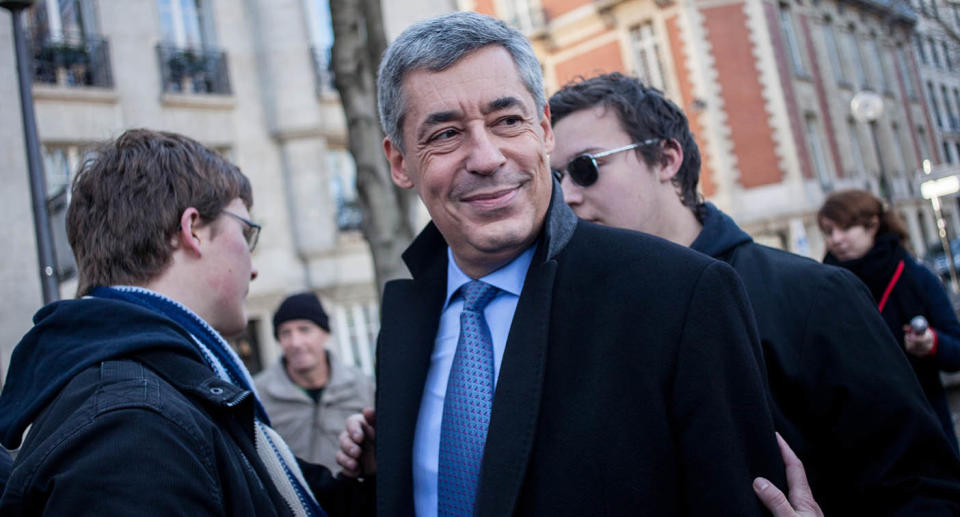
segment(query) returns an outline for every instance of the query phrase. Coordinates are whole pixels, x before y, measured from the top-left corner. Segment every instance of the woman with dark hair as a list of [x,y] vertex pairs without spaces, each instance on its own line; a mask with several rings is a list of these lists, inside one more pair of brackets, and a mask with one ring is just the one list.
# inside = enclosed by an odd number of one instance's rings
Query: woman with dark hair
[[846,268],[856,274],[869,288],[887,325],[902,345],[924,391],[956,451],[958,446],[944,389],[940,381],[939,371],[960,371],[960,325],[942,285],[937,277],[913,258],[906,248],[907,234],[902,223],[895,213],[886,209],[882,201],[869,192],[861,190],[845,190],[832,193],[818,212],[817,221],[825,237],[827,251],[824,263]]

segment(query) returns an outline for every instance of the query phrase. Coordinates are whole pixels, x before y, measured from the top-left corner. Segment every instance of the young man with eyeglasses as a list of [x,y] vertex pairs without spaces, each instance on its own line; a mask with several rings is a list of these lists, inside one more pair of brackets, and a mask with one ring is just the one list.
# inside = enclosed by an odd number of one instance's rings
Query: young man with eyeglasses
[[253,200],[249,181],[237,168],[212,151],[180,134],[131,129],[98,149],[93,159],[84,163],[74,179],[66,229],[78,265],[78,299],[56,302],[40,309],[34,318],[35,325],[15,348],[0,401],[0,439],[7,448],[21,447],[0,502],[1,515],[251,515],[263,516],[324,515],[316,495],[327,508],[345,509],[349,501],[362,502],[360,484],[335,481],[325,468],[299,463],[272,428],[254,390],[250,375],[223,337],[240,333],[247,324],[244,303],[250,283],[257,275],[251,255],[261,228],[248,217]]
[[[658,91],[622,74],[609,74],[566,85],[550,99],[557,145],[550,158],[567,202],[579,217],[603,224],[654,234],[727,262],[740,274],[756,315],[767,369],[776,427],[804,463],[814,493],[827,515],[954,515],[960,512],[960,467],[905,358],[881,320],[868,291],[851,273],[757,244],[713,204],[703,202],[697,192],[700,164],[699,150],[682,111]],[[758,494],[767,502],[772,492],[768,486]]]

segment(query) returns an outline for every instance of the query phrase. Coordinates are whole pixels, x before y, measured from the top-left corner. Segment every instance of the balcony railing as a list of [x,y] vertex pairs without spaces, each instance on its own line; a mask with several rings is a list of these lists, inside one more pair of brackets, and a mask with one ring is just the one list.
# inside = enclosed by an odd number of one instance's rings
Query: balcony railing
[[34,81],[40,83],[76,87],[91,86],[108,88],[113,86],[107,40],[93,38],[78,39],[61,39],[63,40],[44,39],[33,42],[32,47]]
[[215,50],[201,50],[180,48],[164,45],[158,45],[157,49],[160,68],[163,92],[172,93],[205,94],[220,94],[227,95],[231,93],[227,64],[226,52]]

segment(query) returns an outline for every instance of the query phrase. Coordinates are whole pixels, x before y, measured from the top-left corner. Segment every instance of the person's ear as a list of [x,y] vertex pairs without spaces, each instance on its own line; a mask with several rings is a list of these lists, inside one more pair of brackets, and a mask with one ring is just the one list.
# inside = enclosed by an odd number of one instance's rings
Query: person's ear
[[544,112],[539,123],[543,131],[545,153],[549,156],[555,148],[555,136],[552,129],[551,114],[549,103],[546,103],[544,107]]
[[196,255],[201,255],[201,239],[197,232],[200,225],[201,218],[197,209],[193,207],[189,207],[181,214],[180,223],[173,239],[175,247]]
[[678,172],[683,162],[684,157],[682,148],[677,140],[673,139],[666,139],[661,144],[661,159],[657,173],[659,182],[670,182]]
[[400,187],[405,189],[409,189],[413,187],[414,183],[406,170],[406,163],[405,156],[402,150],[397,146],[388,137],[383,140],[384,151],[391,168],[391,177],[395,184]]

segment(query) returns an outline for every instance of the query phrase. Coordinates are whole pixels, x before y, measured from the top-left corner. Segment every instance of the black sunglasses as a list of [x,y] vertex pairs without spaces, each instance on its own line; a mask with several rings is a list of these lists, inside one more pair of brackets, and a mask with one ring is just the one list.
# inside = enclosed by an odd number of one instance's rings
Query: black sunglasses
[[261,229],[260,225],[249,220],[239,215],[227,210],[223,210],[223,213],[236,218],[244,224],[243,234],[249,249],[251,252],[255,249]]
[[605,157],[642,146],[658,143],[661,139],[659,138],[651,138],[639,143],[635,143],[614,149],[595,154],[585,153],[577,156],[571,159],[563,170],[554,169],[552,172],[557,181],[562,183],[564,176],[568,174],[573,182],[582,187],[589,187],[597,181],[598,177],[598,165],[595,159]]

